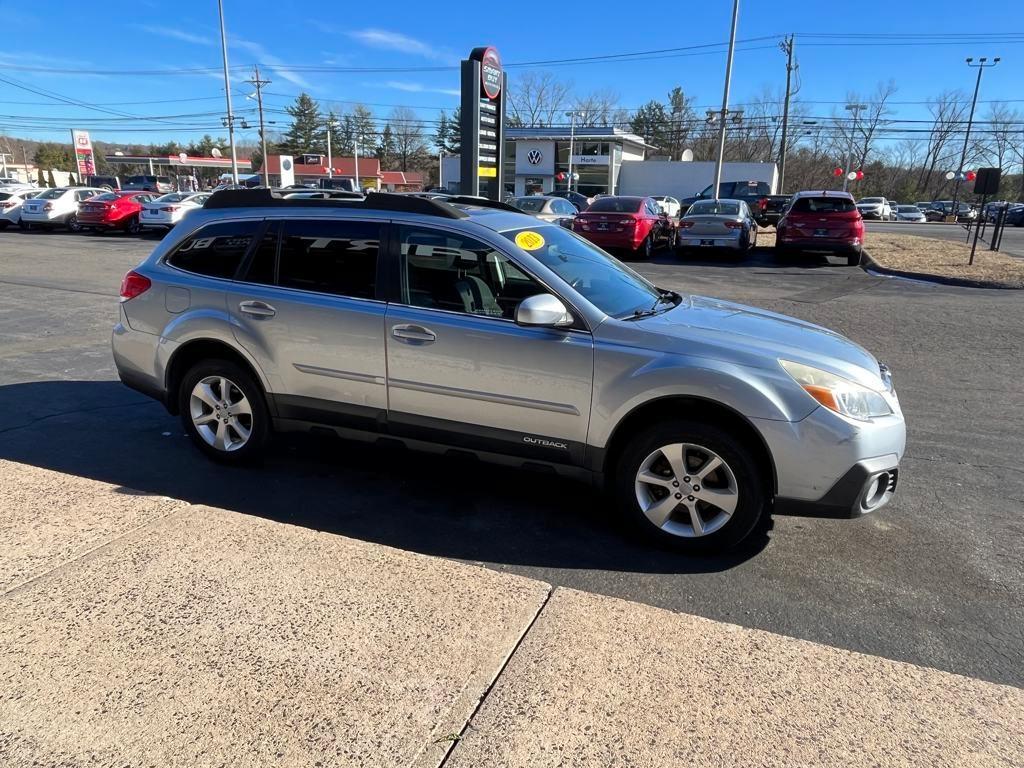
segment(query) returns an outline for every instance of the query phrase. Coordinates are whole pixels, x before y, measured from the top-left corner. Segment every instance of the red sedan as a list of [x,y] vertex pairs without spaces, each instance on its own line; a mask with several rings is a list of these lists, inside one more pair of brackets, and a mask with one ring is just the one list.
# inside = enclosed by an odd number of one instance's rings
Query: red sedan
[[135,234],[141,231],[140,214],[143,204],[151,201],[157,195],[144,191],[125,191],[121,192],[111,192],[95,196],[82,203],[79,208],[78,221],[83,230],[103,231],[116,229]]
[[608,196],[598,198],[583,212],[576,216],[572,227],[573,231],[606,250],[624,250],[633,255],[649,258],[654,248],[661,244],[674,248],[677,231],[675,223],[664,213],[651,197]]

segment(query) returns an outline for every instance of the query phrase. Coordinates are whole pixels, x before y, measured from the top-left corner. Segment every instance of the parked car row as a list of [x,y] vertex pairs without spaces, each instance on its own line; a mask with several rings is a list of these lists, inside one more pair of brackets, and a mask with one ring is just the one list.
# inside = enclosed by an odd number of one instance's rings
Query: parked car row
[[25,185],[13,185],[0,189],[0,230],[14,225],[26,230],[64,228],[70,231],[123,231],[134,235],[146,229],[168,230],[177,224],[186,213],[204,205],[211,193],[173,192],[161,195],[154,191],[128,190],[111,191],[100,187],[62,187],[43,189],[30,188]]

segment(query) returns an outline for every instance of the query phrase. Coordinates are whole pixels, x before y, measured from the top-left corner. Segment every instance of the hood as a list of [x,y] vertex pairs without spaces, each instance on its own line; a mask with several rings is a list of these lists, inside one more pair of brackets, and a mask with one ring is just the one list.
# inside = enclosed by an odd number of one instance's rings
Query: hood
[[786,359],[826,370],[874,389],[884,388],[879,373],[879,362],[864,348],[840,334],[820,326],[784,315],[739,304],[701,296],[688,296],[675,308],[654,316],[634,321],[625,321],[660,337],[660,347],[667,352],[678,352],[730,361],[741,365],[779,370],[777,359]]

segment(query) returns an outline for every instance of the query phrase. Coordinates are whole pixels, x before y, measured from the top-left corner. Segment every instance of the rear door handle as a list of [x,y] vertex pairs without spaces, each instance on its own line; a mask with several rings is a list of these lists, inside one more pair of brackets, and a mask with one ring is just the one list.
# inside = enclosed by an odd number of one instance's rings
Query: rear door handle
[[397,325],[392,328],[392,336],[401,341],[408,343],[430,344],[436,340],[436,334],[428,329],[417,325],[407,324]]
[[244,301],[239,304],[239,310],[244,313],[255,316],[262,317],[272,317],[276,314],[276,310],[272,306],[261,301],[251,301]]

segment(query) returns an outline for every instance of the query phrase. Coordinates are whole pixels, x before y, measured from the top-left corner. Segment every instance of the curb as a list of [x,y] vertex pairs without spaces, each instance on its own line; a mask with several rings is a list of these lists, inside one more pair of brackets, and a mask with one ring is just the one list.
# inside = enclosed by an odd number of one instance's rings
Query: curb
[[1020,290],[1024,289],[1020,287],[975,280],[912,272],[892,269],[881,265],[871,257],[867,250],[862,250],[861,268],[866,271],[870,270],[886,276],[903,278],[955,287],[977,288],[995,290]]

